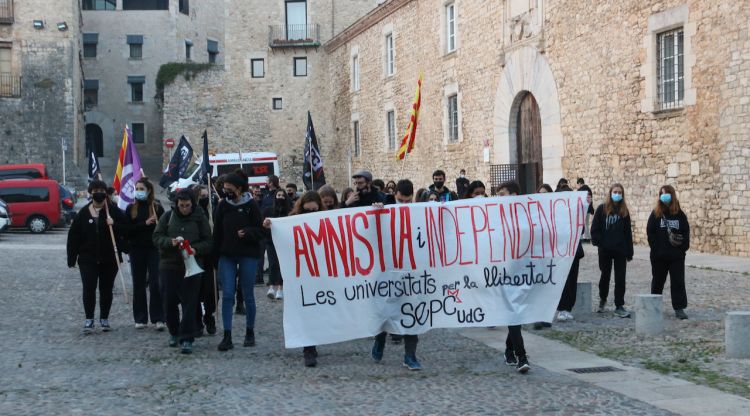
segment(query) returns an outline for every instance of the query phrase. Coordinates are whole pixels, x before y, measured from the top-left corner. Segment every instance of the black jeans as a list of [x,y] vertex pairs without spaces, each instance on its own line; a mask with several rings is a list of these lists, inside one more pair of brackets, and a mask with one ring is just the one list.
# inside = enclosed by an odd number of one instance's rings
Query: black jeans
[[575,305],[577,292],[577,283],[579,271],[580,258],[574,258],[573,262],[564,287],[560,301],[557,308],[558,311],[566,311],[570,312]]
[[101,319],[108,319],[113,299],[113,288],[118,269],[116,264],[79,263],[79,267],[83,288],[82,293],[82,297],[86,319],[94,319],[97,285],[99,290],[100,316]]
[[[210,319],[215,323],[214,316],[217,305],[217,298],[216,297],[218,293],[217,281],[215,277],[215,271],[213,267],[209,267],[200,275],[201,283],[199,297],[196,307],[196,312],[197,325],[199,328]],[[201,307],[201,303],[203,303],[203,308]],[[209,264],[206,260],[205,264]]]
[[[255,281],[256,284],[264,284],[264,274],[263,274],[265,263],[265,255],[267,240],[261,240],[260,243],[261,248],[263,251],[260,256],[258,263]],[[270,263],[270,257],[269,260]]]
[[615,285],[614,295],[615,305],[617,308],[624,306],[624,297],[626,289],[626,269],[627,261],[624,255],[599,248],[598,255],[599,266],[601,273],[599,284],[599,294],[601,302],[606,302],[608,296],[611,273],[613,263],[614,263]]
[[526,357],[526,352],[524,346],[524,342],[521,331],[521,325],[516,325],[512,326],[508,326],[508,334],[506,338],[506,349],[514,352],[517,358],[522,358]]
[[[196,276],[184,278],[185,271],[183,267],[180,269],[160,269],[160,273],[163,285],[163,293],[166,315],[166,322],[171,336],[179,336],[179,341],[193,341],[196,330],[195,312],[200,292],[201,278]],[[182,314],[180,318],[179,304],[182,308]]]
[[[405,356],[416,357],[416,352],[418,341],[418,335],[403,335]],[[380,332],[375,338],[376,342],[384,348],[386,341],[387,332]]]
[[275,248],[272,241],[268,240],[266,242],[266,252],[268,256],[269,264],[269,285],[275,285],[282,286],[283,282],[280,270],[280,266],[278,257]]
[[[160,322],[164,322],[164,306],[161,295],[159,275],[159,256],[157,248],[132,248],[129,257],[130,257],[133,286],[133,316],[135,322],[144,324],[148,323],[150,314],[152,323]],[[150,297],[147,307],[147,295],[146,290],[147,286]]]
[[687,298],[685,282],[685,258],[671,260],[667,259],[655,259],[651,258],[652,275],[651,294],[662,294],[664,286],[666,282],[667,274],[669,274],[672,305],[674,310],[686,309],[687,305]]

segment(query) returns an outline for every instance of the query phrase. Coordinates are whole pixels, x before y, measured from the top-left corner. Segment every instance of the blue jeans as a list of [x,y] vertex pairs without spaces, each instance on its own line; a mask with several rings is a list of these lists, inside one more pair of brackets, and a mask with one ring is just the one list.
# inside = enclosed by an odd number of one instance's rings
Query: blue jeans
[[235,256],[227,256],[221,255],[219,261],[218,272],[222,288],[222,313],[223,327],[225,331],[231,331],[236,284],[237,269],[239,266],[239,280],[244,296],[244,300],[246,311],[246,328],[254,329],[256,310],[254,295],[254,288],[258,259],[249,257]]

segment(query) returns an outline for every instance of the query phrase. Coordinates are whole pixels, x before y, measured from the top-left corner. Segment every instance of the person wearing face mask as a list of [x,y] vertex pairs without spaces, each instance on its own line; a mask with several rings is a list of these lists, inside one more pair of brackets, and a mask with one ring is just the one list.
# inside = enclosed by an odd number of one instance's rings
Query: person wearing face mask
[[[125,213],[128,220],[128,238],[130,249],[129,255],[130,259],[133,288],[133,315],[136,329],[143,329],[148,326],[149,316],[158,331],[163,331],[165,327],[164,307],[161,294],[159,272],[159,254],[151,239],[158,220],[164,213],[164,209],[155,201],[153,184],[146,177],[142,177],[135,185],[135,201],[127,206]],[[147,287],[149,299],[147,303]]]
[[673,308],[678,319],[684,320],[689,318],[684,310],[687,306],[687,298],[685,282],[685,257],[690,245],[690,227],[687,217],[680,207],[674,187],[666,185],[660,188],[659,197],[647,223],[647,236],[650,249],[650,259],[652,271],[651,294],[662,294],[665,283],[668,274],[670,279],[671,299]]
[[297,185],[294,183],[287,183],[286,186],[286,193],[289,200],[291,204],[295,204],[299,197],[297,194],[298,190]]
[[186,270],[180,245],[187,243],[194,253],[196,262],[204,270],[208,267],[203,258],[212,250],[212,243],[209,223],[201,209],[197,208],[194,194],[188,189],[177,191],[174,208],[160,218],[152,237],[154,245],[160,249],[160,262],[159,269],[162,282],[164,306],[169,334],[169,347],[180,346],[182,354],[191,354],[197,327],[195,311],[200,297],[201,281],[200,274],[185,278]]
[[[204,326],[206,331],[210,335],[216,335],[216,326],[215,317],[218,289],[216,286],[216,280],[213,265],[215,262],[212,252],[204,256],[204,263],[206,266],[200,278],[201,282],[199,297],[196,310],[196,321],[197,325],[196,336],[202,336]],[[204,185],[198,185],[193,188],[193,192],[199,206],[207,220],[210,222],[209,211],[212,207],[209,203],[209,195],[208,188]]]
[[100,180],[93,180],[87,188],[92,200],[77,213],[70,227],[67,239],[67,259],[68,267],[73,268],[78,264],[82,282],[82,302],[84,306],[85,318],[83,332],[88,334],[94,331],[94,316],[96,304],[96,290],[99,289],[100,316],[100,325],[103,332],[112,330],[108,319],[113,299],[113,287],[118,269],[117,259],[109,227],[111,226],[117,240],[127,232],[127,220],[121,211],[114,205],[108,203],[106,183]]
[[367,207],[377,203],[385,203],[385,196],[381,193],[372,188],[372,174],[368,171],[361,171],[354,174],[352,177],[355,187],[355,189],[344,203],[346,208],[357,207]]
[[235,293],[237,272],[239,271],[239,284],[243,290],[245,309],[245,338],[242,346],[249,347],[255,346],[255,338],[254,329],[256,310],[254,295],[254,286],[258,263],[263,251],[263,241],[265,237],[262,227],[263,218],[260,209],[248,191],[248,180],[244,172],[238,170],[226,176],[224,184],[225,199],[219,203],[214,220],[214,253],[219,255],[218,272],[222,288],[222,316],[224,335],[218,347],[218,351],[226,351],[233,348],[232,335],[232,312]]
[[467,186],[465,190],[464,199],[468,199],[480,197],[486,197],[486,188],[482,181],[477,180],[472,182]]
[[442,170],[437,170],[432,174],[433,181],[433,185],[429,185],[429,190],[435,192],[438,196],[438,200],[441,202],[447,202],[459,199],[455,192],[450,191],[445,185],[445,172]]
[[[299,215],[313,213],[326,210],[325,204],[323,205],[320,195],[315,191],[307,191],[298,199],[289,215]],[[315,367],[317,363],[318,352],[317,351],[316,346],[305,346],[303,349],[303,353],[304,365],[307,367]],[[272,218],[268,217],[263,220],[263,226],[266,230],[270,230],[272,222]]]
[[598,313],[604,313],[608,294],[612,268],[614,263],[615,285],[614,295],[615,299],[615,315],[622,318],[629,318],[631,313],[624,308],[624,299],[626,287],[626,263],[633,259],[633,242],[631,221],[628,208],[624,196],[624,189],[621,184],[616,183],[611,186],[605,202],[596,209],[591,228],[591,236],[592,244],[598,248],[598,261],[601,274],[599,285],[599,295],[600,299]]
[[[392,333],[392,342],[397,345],[402,339],[404,342],[404,359],[403,364],[410,370],[422,370],[421,365],[416,356],[418,337],[417,335],[406,335],[395,337]],[[395,187],[396,191],[394,196],[395,204],[407,204],[413,202],[414,194],[414,190],[413,183],[409,180],[400,180]],[[386,343],[387,332],[381,332],[376,337],[371,351],[371,355],[374,361],[378,363],[382,361],[383,356]]]
[[465,198],[467,194],[467,189],[470,183],[470,182],[466,177],[466,173],[465,169],[461,169],[459,175],[460,176],[456,179],[456,183],[457,195],[461,198]]
[[318,190],[318,192],[324,205],[325,205],[327,210],[331,210],[338,209],[340,206],[336,192],[334,188],[329,185],[325,185]]
[[[279,261],[272,238],[266,238],[265,242],[266,246],[266,252],[268,256],[269,266],[269,288],[267,292],[267,298],[274,300],[279,300],[283,299],[283,281],[281,275]],[[274,203],[272,206],[263,210],[263,218],[280,218],[288,216],[291,208],[287,195],[284,190],[279,189],[276,192]]]

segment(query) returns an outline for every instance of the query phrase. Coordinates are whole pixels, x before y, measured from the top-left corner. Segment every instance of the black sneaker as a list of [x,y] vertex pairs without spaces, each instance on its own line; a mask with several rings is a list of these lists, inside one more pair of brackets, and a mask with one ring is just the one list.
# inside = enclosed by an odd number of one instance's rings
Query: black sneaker
[[224,336],[218,347],[217,347],[219,351],[227,351],[234,348],[233,347],[231,331],[224,331]]
[[378,363],[382,361],[384,351],[385,343],[381,343],[377,341],[377,338],[374,343],[371,351],[371,355],[374,361],[374,362]]
[[243,344],[244,347],[252,347],[256,345],[254,333],[253,329],[247,329]]
[[235,314],[241,315],[245,315],[246,313],[244,303],[238,303],[235,309]]
[[508,349],[506,349],[504,354],[505,356],[505,364],[508,366],[515,366],[519,363],[513,351]]
[[304,360],[304,365],[307,367],[315,367],[317,364],[317,352],[315,348],[313,347],[314,348],[304,350],[303,352]]
[[625,307],[619,306],[621,307],[617,307],[615,311],[615,315],[621,318],[630,318],[631,315],[630,312],[625,309],[623,308]]
[[101,327],[103,332],[108,332],[112,330],[112,329],[108,321],[108,319],[100,319],[100,325]]
[[204,322],[206,330],[206,332],[210,335],[215,335],[217,331],[217,330],[214,317],[207,314],[204,318]]
[[603,313],[605,312],[605,308],[606,302],[605,300],[601,300],[599,303],[598,310],[597,308],[597,313]]
[[518,372],[523,374],[527,373],[530,369],[530,366],[526,357],[521,357],[518,361],[516,368]]
[[684,311],[684,309],[677,309],[679,310],[675,310],[675,315],[678,319],[683,320],[687,320],[688,318],[687,314]]
[[177,336],[171,336],[170,334],[168,345],[172,348],[176,348],[178,345],[178,340]]
[[95,331],[94,320],[92,319],[86,319],[83,328],[82,332],[87,335],[92,333]]
[[191,354],[192,352],[192,342],[190,341],[182,341],[181,344],[181,351],[179,351],[183,354]]

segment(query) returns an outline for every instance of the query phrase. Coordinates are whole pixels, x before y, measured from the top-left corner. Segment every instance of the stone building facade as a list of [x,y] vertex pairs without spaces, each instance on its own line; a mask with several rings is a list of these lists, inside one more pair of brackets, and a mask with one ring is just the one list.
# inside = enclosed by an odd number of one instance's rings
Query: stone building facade
[[[656,202],[660,185],[672,183],[691,222],[692,249],[731,255],[750,256],[750,23],[750,2],[683,0],[619,0],[597,3],[556,0],[387,0],[314,50],[319,76],[299,86],[294,78],[269,77],[262,81],[250,78],[250,59],[261,53],[246,41],[256,35],[227,32],[227,72],[176,83],[169,91],[164,115],[165,129],[171,133],[188,120],[198,120],[193,136],[206,125],[216,127],[214,146],[282,151],[288,165],[300,158],[306,108],[295,102],[314,103],[314,116],[329,180],[339,189],[348,184],[350,171],[367,168],[383,179],[413,178],[417,186],[429,185],[434,168],[446,169],[450,183],[463,167],[470,177],[493,183],[503,175],[517,176],[528,190],[543,182],[555,185],[559,178],[584,178],[594,191],[594,204],[601,204],[612,183],[622,183],[633,218],[636,241],[644,245],[646,220]],[[395,160],[395,148],[408,123],[408,113],[419,73],[425,74],[416,147],[403,163]],[[273,112],[270,98],[293,85],[293,95],[283,97],[290,105],[282,112]],[[283,55],[269,47],[269,71],[298,52]]]
[[86,142],[98,153],[104,176],[108,180],[113,177],[125,125],[131,126],[146,175],[159,178],[162,167],[163,133],[156,83],[157,74],[162,65],[171,62],[215,63],[219,67],[224,61],[224,0],[103,0],[84,2],[83,17],[83,66],[85,75],[84,88],[85,94]]
[[[376,6],[377,0],[309,0],[305,1],[263,0],[245,0],[232,3],[232,8],[227,10],[224,67],[200,73],[186,80],[182,77],[165,89],[163,119],[165,137],[179,137],[183,134],[196,139],[200,138],[205,128],[208,132],[210,151],[219,153],[261,151],[278,153],[282,180],[301,183],[302,156],[307,120],[307,110],[311,113],[320,145],[327,152],[333,149],[335,136],[331,124],[330,64],[322,45]],[[194,147],[201,145],[199,140],[192,140]]]
[[80,49],[80,9],[78,0],[0,0],[0,164],[13,163],[46,163],[50,177],[59,181],[74,182],[78,175],[80,165],[85,171],[83,140],[82,73],[78,53]]

